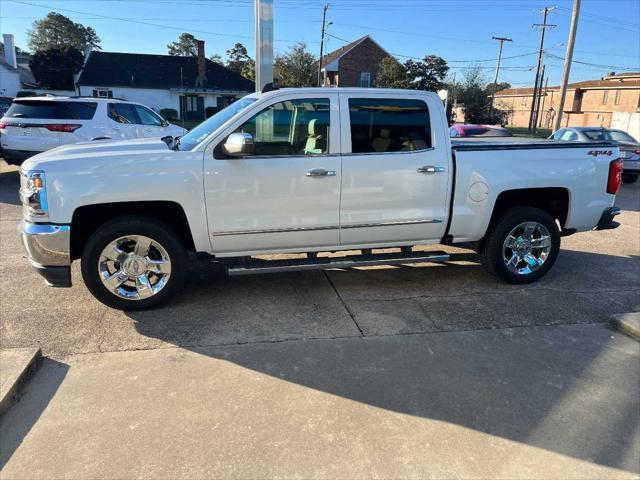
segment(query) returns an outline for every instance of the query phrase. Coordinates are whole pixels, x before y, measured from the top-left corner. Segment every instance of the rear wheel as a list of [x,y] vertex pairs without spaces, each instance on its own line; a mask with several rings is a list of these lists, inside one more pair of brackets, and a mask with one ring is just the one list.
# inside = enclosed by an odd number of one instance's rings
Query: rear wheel
[[625,183],[632,183],[636,182],[639,176],[639,174],[624,174],[623,172],[622,177],[622,181]]
[[123,310],[141,310],[151,308],[167,300],[177,292],[183,284],[186,274],[187,258],[185,249],[179,238],[168,226],[148,217],[124,217],[109,222],[98,228],[88,241],[83,251],[81,268],[84,281],[91,293],[100,301],[110,307]]
[[542,210],[530,207],[516,207],[505,212],[487,235],[481,255],[483,266],[492,274],[509,283],[516,284],[522,284],[534,282],[546,274],[555,262],[560,249],[560,234],[554,219],[549,214]]

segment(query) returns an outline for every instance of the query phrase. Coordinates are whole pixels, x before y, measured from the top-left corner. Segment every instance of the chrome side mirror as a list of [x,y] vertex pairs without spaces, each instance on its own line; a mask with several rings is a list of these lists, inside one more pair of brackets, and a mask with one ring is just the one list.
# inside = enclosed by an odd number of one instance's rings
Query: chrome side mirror
[[224,153],[230,156],[237,157],[248,155],[255,155],[255,146],[253,136],[249,133],[238,133],[232,133],[226,140],[223,146]]

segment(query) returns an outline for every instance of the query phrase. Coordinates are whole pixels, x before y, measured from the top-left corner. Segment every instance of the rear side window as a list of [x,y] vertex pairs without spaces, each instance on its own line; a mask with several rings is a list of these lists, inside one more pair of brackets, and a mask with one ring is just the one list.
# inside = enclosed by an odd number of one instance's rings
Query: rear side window
[[65,102],[51,101],[24,100],[20,101],[14,101],[6,114],[7,117],[14,118],[47,119],[63,120],[67,119],[82,120],[88,120],[92,119],[95,113],[97,106],[97,102]]
[[353,98],[349,101],[352,153],[376,153],[423,150],[432,147],[429,111],[425,102],[421,100],[405,99],[382,99]]
[[128,124],[139,124],[141,123],[134,107],[132,104],[122,103],[110,103],[108,106],[108,116],[113,120],[119,123]]
[[97,102],[61,102],[60,107],[61,111],[65,119],[90,120],[94,117],[97,107]]

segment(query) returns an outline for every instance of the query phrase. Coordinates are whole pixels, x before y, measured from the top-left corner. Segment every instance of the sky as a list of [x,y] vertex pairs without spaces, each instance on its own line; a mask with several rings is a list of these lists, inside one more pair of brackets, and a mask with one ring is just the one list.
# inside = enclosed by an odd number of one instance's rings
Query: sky
[[[433,54],[443,57],[451,68],[450,74],[459,80],[469,66],[480,65],[489,81],[493,80],[499,43],[491,36],[512,38],[513,42],[505,43],[499,79],[515,86],[530,86],[534,80],[541,31],[532,24],[542,22],[544,7],[553,7],[546,22],[557,26],[547,29],[545,41],[545,64],[550,86],[559,84],[568,36],[573,0],[329,0],[326,52],[339,48],[347,42],[368,34],[386,50],[401,60]],[[31,24],[51,11],[57,11],[84,25],[93,27],[98,33],[103,51],[165,54],[169,44],[183,32],[189,32],[206,42],[206,55],[222,54],[237,42],[243,43],[253,57],[254,49],[254,0],[0,0],[0,33],[14,33],[18,47],[26,48]],[[582,0],[582,4],[570,82],[600,78],[609,72],[640,71],[640,0]],[[285,51],[296,42],[305,41],[312,52],[319,53],[324,0],[274,0],[274,32],[276,51]]]

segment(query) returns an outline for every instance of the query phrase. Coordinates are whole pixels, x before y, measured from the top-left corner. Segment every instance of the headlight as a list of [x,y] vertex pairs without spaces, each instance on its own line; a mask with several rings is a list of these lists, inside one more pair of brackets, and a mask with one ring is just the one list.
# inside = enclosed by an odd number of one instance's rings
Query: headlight
[[45,175],[43,171],[37,170],[21,171],[21,181],[20,196],[23,207],[23,212],[26,217],[34,217],[41,218],[48,216],[48,207],[47,203]]

